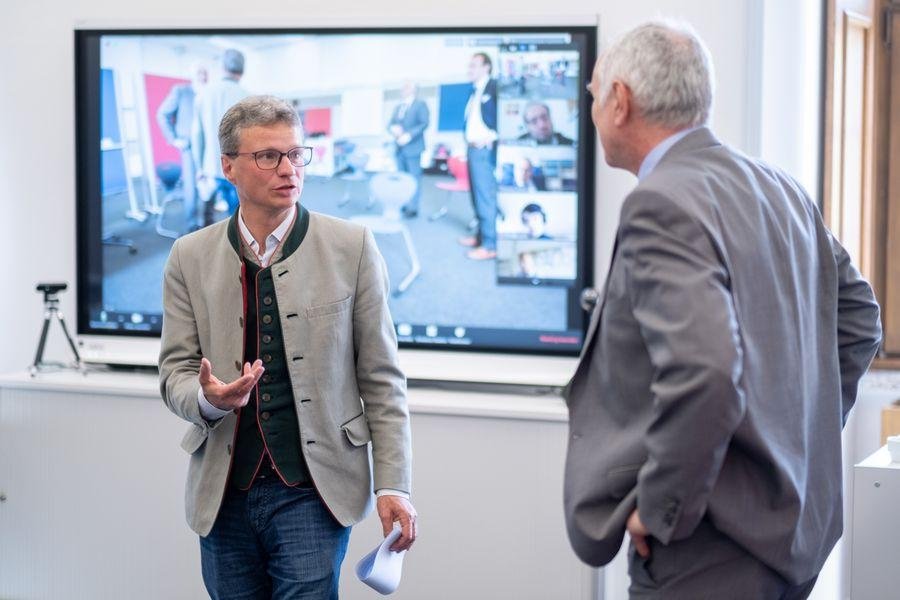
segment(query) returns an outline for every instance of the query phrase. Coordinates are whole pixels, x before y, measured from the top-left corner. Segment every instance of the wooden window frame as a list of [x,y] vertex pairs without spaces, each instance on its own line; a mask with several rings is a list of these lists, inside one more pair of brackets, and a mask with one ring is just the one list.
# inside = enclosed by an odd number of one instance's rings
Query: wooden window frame
[[[862,230],[859,268],[872,284],[881,307],[884,338],[881,350],[872,368],[900,369],[900,0],[876,0],[873,27],[875,37],[867,52],[867,60],[871,60],[872,81],[866,82],[865,119],[871,119],[872,138],[865,145],[863,174],[868,191],[864,196],[861,208]],[[843,98],[834,98],[836,61],[843,61],[846,48],[847,24],[869,18],[846,11],[836,14],[834,0],[826,0],[823,41],[824,45],[822,127],[821,183],[822,213],[830,227],[833,203],[841,200],[836,187],[841,183],[832,169],[834,130],[836,125],[835,110],[843,110]],[[843,40],[837,37],[838,19],[842,19]]]

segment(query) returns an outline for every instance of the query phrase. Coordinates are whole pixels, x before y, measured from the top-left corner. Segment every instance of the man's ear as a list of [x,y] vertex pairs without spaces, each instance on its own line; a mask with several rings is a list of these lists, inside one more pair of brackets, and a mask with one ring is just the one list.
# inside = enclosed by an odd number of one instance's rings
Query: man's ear
[[633,98],[630,88],[620,81],[614,81],[612,85],[611,95],[614,102],[614,122],[616,126],[621,126],[627,123],[632,115],[633,107]]
[[220,157],[223,174],[224,176],[230,183],[234,184],[233,173],[233,159],[228,156],[223,154]]

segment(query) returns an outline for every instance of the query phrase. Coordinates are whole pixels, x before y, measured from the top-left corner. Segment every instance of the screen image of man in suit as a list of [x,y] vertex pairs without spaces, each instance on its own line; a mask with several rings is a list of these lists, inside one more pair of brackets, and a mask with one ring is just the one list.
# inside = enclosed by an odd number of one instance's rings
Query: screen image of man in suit
[[197,93],[206,83],[208,78],[206,69],[198,65],[193,71],[193,83],[175,84],[157,110],[157,121],[166,141],[180,151],[182,162],[182,194],[188,232],[198,229],[201,225],[200,213],[197,200],[195,166],[191,144],[194,110]]
[[234,187],[223,175],[218,137],[219,124],[227,109],[249,95],[239,84],[243,75],[245,61],[244,56],[240,51],[233,49],[225,49],[222,58],[222,67],[225,74],[221,80],[208,84],[197,98],[192,133],[192,149],[197,167],[198,192],[206,206],[203,224],[209,224],[212,220],[212,202],[217,195],[228,204],[228,214],[233,214],[239,202]]
[[496,163],[497,119],[497,81],[491,78],[492,62],[487,54],[479,52],[473,55],[468,66],[468,77],[473,86],[465,110],[465,127],[464,136],[467,143],[467,159],[470,181],[470,189],[478,223],[477,235],[458,239],[461,245],[472,248],[466,255],[472,260],[488,260],[496,257],[497,184],[495,174]]
[[582,561],[598,566],[609,562],[619,550],[626,530],[629,534],[630,597],[673,600],[707,598],[785,599],[807,597],[843,526],[841,431],[856,397],[858,383],[876,353],[881,337],[879,310],[872,290],[824,223],[813,201],[796,181],[777,168],[736,151],[719,141],[707,126],[713,94],[711,58],[702,42],[686,27],[659,23],[639,26],[603,51],[588,86],[593,97],[592,116],[609,165],[635,173],[639,184],[624,200],[604,292],[592,315],[578,367],[566,390],[570,428],[565,474],[564,509],[570,542]]
[[527,132],[521,135],[518,139],[522,141],[530,141],[539,145],[573,145],[573,140],[555,131],[553,125],[549,107],[545,103],[537,102],[529,102],[523,112],[523,119]]
[[253,96],[236,103],[223,116],[218,138],[224,177],[236,187],[241,206],[230,218],[175,240],[165,267],[163,297],[164,314],[159,365],[161,393],[167,408],[190,424],[181,445],[190,455],[186,494],[187,522],[200,537],[202,577],[212,600],[229,598],[337,600],[339,571],[347,548],[351,526],[363,519],[375,504],[386,537],[397,520],[403,532],[391,549],[408,549],[416,537],[416,513],[409,501],[411,472],[410,429],[405,377],[398,367],[397,341],[387,303],[389,288],[386,267],[368,228],[306,210],[299,202],[312,148],[303,145],[300,118],[289,103],[271,96]]
[[425,150],[424,131],[428,127],[430,116],[429,110],[426,103],[416,97],[417,87],[413,82],[406,82],[403,87],[401,103],[394,110],[388,125],[388,130],[394,139],[396,150],[396,158],[399,170],[408,173],[414,177],[417,184],[415,193],[408,203],[402,207],[402,214],[410,219],[418,215],[422,171],[421,164],[421,154]]

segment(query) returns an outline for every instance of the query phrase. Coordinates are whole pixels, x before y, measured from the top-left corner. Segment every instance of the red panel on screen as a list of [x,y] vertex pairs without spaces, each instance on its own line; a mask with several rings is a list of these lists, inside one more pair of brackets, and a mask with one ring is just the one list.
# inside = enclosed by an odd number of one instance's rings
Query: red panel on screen
[[156,120],[156,112],[173,86],[177,84],[190,83],[188,79],[173,78],[147,74],[144,78],[145,87],[154,165],[164,162],[171,162],[181,165],[181,156],[179,150],[167,142]]
[[303,119],[304,133],[307,135],[320,135],[331,136],[331,108],[314,108],[303,111]]

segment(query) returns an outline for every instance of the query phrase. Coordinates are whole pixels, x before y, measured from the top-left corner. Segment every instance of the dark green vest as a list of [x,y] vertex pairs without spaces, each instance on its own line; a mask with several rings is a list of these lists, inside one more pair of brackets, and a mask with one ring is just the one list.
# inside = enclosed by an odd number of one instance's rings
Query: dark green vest
[[309,223],[309,212],[298,206],[297,219],[282,246],[280,258],[265,269],[243,256],[237,224],[237,213],[232,217],[228,230],[229,240],[243,259],[242,278],[244,298],[244,346],[243,361],[252,363],[258,358],[262,360],[266,371],[251,395],[247,405],[240,409],[231,475],[231,484],[244,489],[251,487],[258,469],[268,454],[281,478],[290,486],[310,481],[309,473],[303,457],[292,384],[288,372],[273,276],[284,270],[279,264],[297,249],[305,236]]

